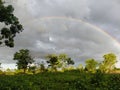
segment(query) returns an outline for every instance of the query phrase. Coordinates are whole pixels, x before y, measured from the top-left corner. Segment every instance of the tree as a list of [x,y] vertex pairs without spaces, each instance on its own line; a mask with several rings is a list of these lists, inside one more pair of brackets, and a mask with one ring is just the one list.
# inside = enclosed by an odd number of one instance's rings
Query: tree
[[67,65],[74,65],[74,61],[69,57],[65,60],[67,61]]
[[49,68],[50,67],[54,70],[56,71],[58,67],[59,68],[65,68],[70,65],[73,65],[74,63],[74,61],[69,57],[65,54],[61,54],[57,55],[55,54],[51,54],[47,56],[47,60],[48,58],[47,63],[49,64]]
[[17,51],[14,55],[14,58],[12,59],[17,60],[17,63],[18,69],[23,69],[25,74],[27,67],[27,65],[33,63],[34,61],[30,54],[30,51],[27,49],[21,49],[21,51],[20,49],[18,53]]
[[108,72],[113,69],[115,68],[115,63],[117,62],[117,58],[115,54],[113,53],[109,53],[107,54],[106,54],[103,56],[104,60],[100,65],[99,68],[102,72]]
[[12,5],[5,5],[5,3],[1,0],[0,1],[0,24],[1,22],[0,27],[0,34],[1,32],[0,37],[0,45],[5,45],[9,47],[14,47],[14,38],[18,32],[19,34],[23,29],[22,25],[20,24],[18,19],[13,13],[14,9]]
[[57,71],[57,67],[59,63],[58,58],[59,57],[55,54],[51,54],[45,57],[49,60],[47,60],[48,66],[49,68],[50,66],[53,71]]
[[65,54],[61,54],[57,57],[59,57],[59,60],[61,67],[65,68],[69,66],[70,65],[74,65],[74,61],[69,57]]
[[96,68],[98,64],[98,62],[93,59],[88,59],[88,61],[87,59],[85,63],[86,63],[85,69],[86,67],[87,71],[94,72],[95,72]]

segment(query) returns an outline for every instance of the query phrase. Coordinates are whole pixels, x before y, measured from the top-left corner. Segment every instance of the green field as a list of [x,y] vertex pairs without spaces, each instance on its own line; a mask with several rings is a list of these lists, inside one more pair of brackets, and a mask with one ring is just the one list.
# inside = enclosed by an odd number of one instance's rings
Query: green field
[[94,74],[85,72],[81,72],[77,70],[71,70],[73,71],[57,72],[47,72],[36,74],[31,75],[27,74],[8,75],[0,75],[0,90],[120,90],[120,74],[106,74],[98,72]]

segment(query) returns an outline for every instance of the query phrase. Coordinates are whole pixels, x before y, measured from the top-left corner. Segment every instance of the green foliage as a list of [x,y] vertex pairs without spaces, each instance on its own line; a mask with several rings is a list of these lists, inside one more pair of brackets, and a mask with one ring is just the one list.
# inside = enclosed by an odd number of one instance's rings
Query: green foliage
[[70,65],[73,65],[74,63],[74,61],[69,57],[65,54],[61,54],[57,57],[59,57],[59,61],[61,65],[61,67],[65,68]]
[[102,73],[99,71],[93,74],[94,73],[81,72],[78,70],[71,70],[73,71],[57,72],[48,72],[36,74],[30,75],[26,74],[12,75],[1,75],[0,78],[1,83],[0,84],[0,89],[3,90],[120,90],[120,84],[119,86],[120,80],[120,74],[108,74]]
[[103,56],[104,60],[100,65],[99,68],[102,72],[109,72],[109,71],[114,69],[115,67],[115,63],[117,62],[117,58],[115,54],[113,53],[108,53],[110,54],[106,54]]
[[36,66],[29,66],[28,71],[32,72],[34,75],[36,71]]
[[24,74],[27,68],[27,65],[33,63],[34,61],[30,54],[30,51],[27,49],[21,49],[21,51],[20,49],[18,53],[17,51],[14,55],[14,58],[12,59],[17,60],[17,63],[18,69],[24,69]]
[[45,64],[40,64],[40,72],[45,72],[46,70],[45,66],[43,65]]
[[0,45],[4,44],[5,45],[10,47],[14,47],[14,38],[18,32],[19,34],[23,29],[22,25],[20,24],[18,18],[16,16],[15,17],[13,13],[14,9],[12,5],[8,5],[8,6],[3,3],[2,0],[0,0],[0,18],[1,26],[2,26],[4,27],[0,27],[1,31],[0,29],[1,36],[0,34]]
[[79,64],[77,68],[79,71],[84,71],[84,68],[82,64]]
[[89,71],[91,72],[95,72],[97,65],[98,67],[98,62],[93,59],[88,59],[87,61],[86,59],[86,64],[85,68]]
[[65,54],[61,54],[57,55],[55,54],[51,54],[47,56],[47,60],[48,58],[47,63],[50,65],[48,66],[52,68],[50,69],[54,69],[52,70],[57,71],[57,68],[65,68],[70,65],[73,65],[74,63],[74,61],[69,57]]
[[48,58],[47,63],[49,64],[48,67],[52,67],[50,68],[54,70],[52,71],[57,71],[57,67],[59,63],[58,58],[58,56],[54,54],[51,54],[47,56],[47,60]]
[[0,70],[0,75],[4,73],[2,72],[4,71]]

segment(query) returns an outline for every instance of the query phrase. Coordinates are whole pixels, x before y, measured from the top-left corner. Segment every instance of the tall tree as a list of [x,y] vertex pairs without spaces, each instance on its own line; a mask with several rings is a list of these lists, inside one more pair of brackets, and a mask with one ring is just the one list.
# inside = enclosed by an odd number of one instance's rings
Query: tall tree
[[14,58],[12,59],[17,60],[17,63],[18,69],[23,69],[25,74],[27,67],[27,65],[33,63],[34,61],[30,54],[30,51],[27,49],[21,49],[21,51],[20,49],[18,53],[17,51],[14,55]]
[[115,63],[117,62],[117,58],[115,54],[113,53],[109,53],[107,54],[106,54],[103,56],[104,60],[100,65],[99,68],[102,72],[108,72],[113,69],[115,68]]
[[93,59],[88,59],[87,61],[86,59],[86,64],[85,68],[89,71],[91,72],[95,72],[96,68],[98,64],[98,62]]
[[12,5],[5,5],[5,1],[4,3],[2,0],[0,0],[0,46],[3,45],[5,45],[9,47],[14,47],[14,38],[18,32],[19,34],[23,29],[22,25],[20,24],[18,19],[13,13],[14,9]]

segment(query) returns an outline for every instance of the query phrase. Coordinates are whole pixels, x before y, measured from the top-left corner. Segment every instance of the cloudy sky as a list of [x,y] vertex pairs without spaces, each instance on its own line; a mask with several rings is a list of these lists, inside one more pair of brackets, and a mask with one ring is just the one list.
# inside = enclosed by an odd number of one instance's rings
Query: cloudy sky
[[[120,0],[6,0],[15,7],[15,14],[23,25],[24,27],[24,31],[15,38],[15,47],[11,49],[6,47],[1,47],[0,54],[0,62],[4,64],[3,66],[7,67],[6,64],[11,64],[7,66],[9,66],[13,65],[15,63],[12,59],[15,52],[21,49],[28,49],[31,51],[32,55],[39,63],[41,59],[44,59],[44,56],[51,53],[65,53],[67,54],[75,60],[76,64],[77,65],[81,63],[83,64],[87,58],[94,58],[99,61],[103,60],[102,56],[107,53],[113,52],[117,55],[120,56],[120,43],[119,45],[120,39],[120,11],[119,13],[120,7]],[[120,67],[119,63],[116,65]],[[118,63],[119,61],[119,57],[118,58]]]

